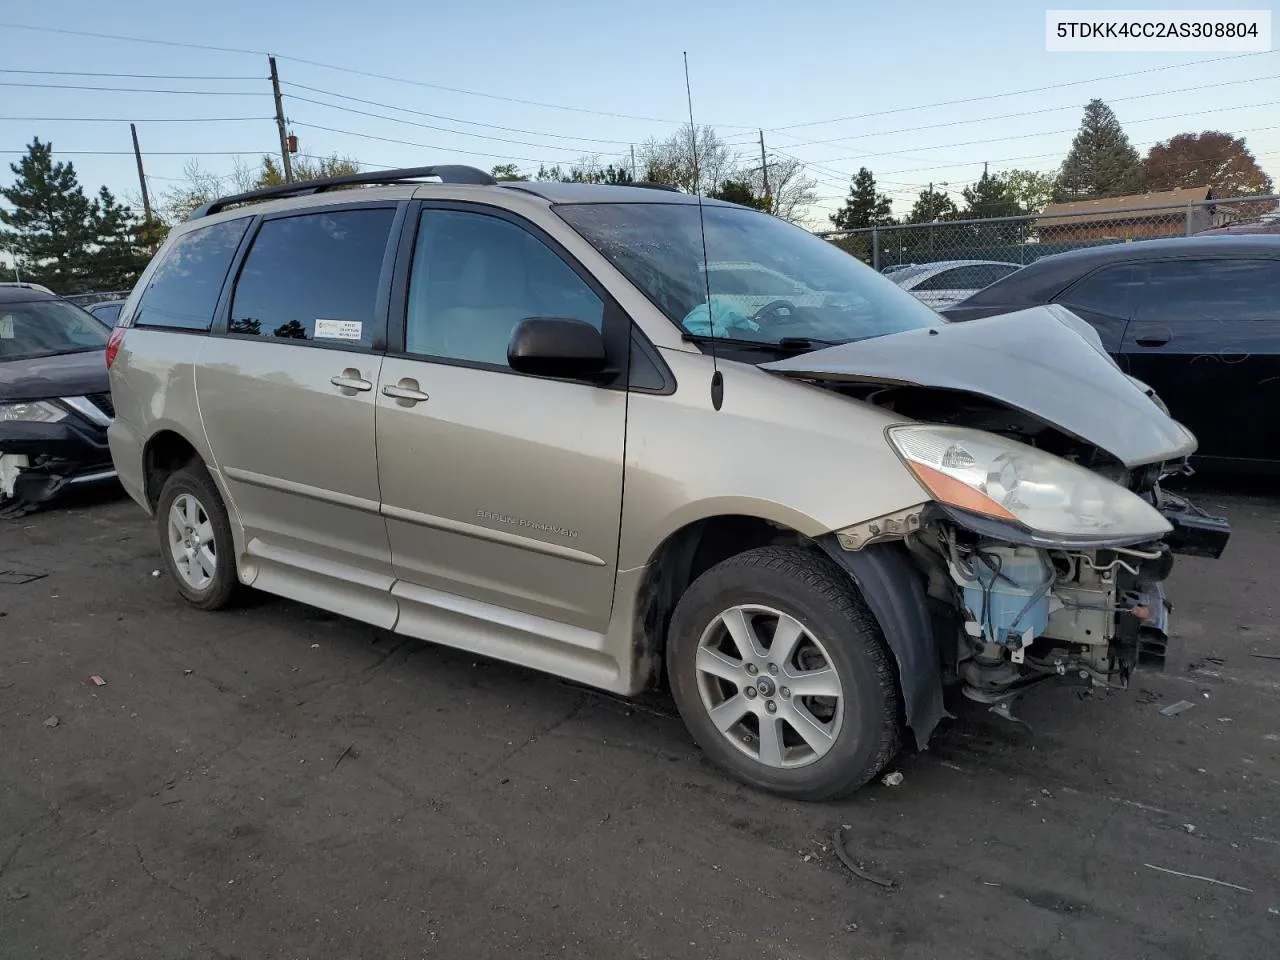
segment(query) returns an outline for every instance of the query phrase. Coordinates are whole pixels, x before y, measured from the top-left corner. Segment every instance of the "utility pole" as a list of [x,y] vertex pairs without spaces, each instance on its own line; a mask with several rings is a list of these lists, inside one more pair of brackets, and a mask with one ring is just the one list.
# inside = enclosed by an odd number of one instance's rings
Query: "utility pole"
[[274,56],[269,56],[270,75],[273,91],[276,121],[279,135],[283,172],[286,183],[291,183],[293,179],[286,125],[284,115],[276,63]]
[[149,224],[152,220],[152,212],[137,133],[135,123],[130,123],[132,141],[144,210],[145,222]]
[[636,181],[636,167],[634,146],[633,143],[630,147],[631,169],[631,177],[633,182]]
[[772,203],[766,158],[765,147],[762,128],[759,132],[759,140],[761,160],[761,167],[763,179],[763,184],[764,198],[772,210]]

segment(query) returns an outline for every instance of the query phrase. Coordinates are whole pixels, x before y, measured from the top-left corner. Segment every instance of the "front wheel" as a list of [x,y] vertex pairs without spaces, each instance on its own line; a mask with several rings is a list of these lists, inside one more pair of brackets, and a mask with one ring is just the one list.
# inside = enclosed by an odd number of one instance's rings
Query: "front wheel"
[[677,707],[696,741],[716,764],[751,785],[796,799],[827,800],[852,792],[874,777],[893,757],[899,746],[898,689],[879,627],[848,577],[827,558],[800,547],[765,547],[734,556],[703,574],[683,595],[672,618],[668,644],[668,673]]
[[164,562],[179,591],[188,602],[201,609],[216,610],[228,606],[236,597],[240,586],[236,569],[233,540],[228,516],[220,495],[212,479],[202,465],[192,464],[175,471],[165,481],[157,504],[156,519]]

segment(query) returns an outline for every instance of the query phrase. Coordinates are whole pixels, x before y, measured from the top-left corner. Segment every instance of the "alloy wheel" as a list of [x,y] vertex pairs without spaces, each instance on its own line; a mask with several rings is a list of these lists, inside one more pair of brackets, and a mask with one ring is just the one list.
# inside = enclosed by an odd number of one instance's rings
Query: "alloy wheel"
[[831,657],[820,641],[793,616],[763,605],[737,605],[717,615],[702,634],[698,644],[695,666],[701,700],[717,730],[735,747],[770,768],[796,768],[821,759],[836,742],[844,711],[843,687]]

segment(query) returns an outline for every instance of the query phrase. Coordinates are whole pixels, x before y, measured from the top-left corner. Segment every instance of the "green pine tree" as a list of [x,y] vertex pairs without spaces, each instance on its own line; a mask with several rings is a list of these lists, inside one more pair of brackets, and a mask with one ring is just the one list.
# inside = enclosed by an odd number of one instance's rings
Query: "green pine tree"
[[12,210],[0,209],[0,222],[9,229],[0,232],[0,243],[11,251],[23,277],[64,294],[84,292],[92,287],[93,281],[87,269],[90,252],[95,240],[96,221],[99,215],[96,204],[86,197],[71,163],[54,162],[52,144],[41,142],[37,136],[29,145],[26,156],[9,168],[17,178],[13,185],[0,191]]
[[1126,195],[1140,192],[1143,178],[1143,168],[1138,154],[1129,141],[1113,111],[1101,99],[1093,99],[1086,105],[1082,122],[1056,180],[1053,198],[1056,203]]
[[868,168],[862,166],[852,179],[849,194],[843,207],[828,217],[837,230],[847,230],[892,224],[891,203],[887,196],[877,192],[875,178]]
[[921,191],[905,222],[915,224],[955,219],[957,214],[957,207],[945,190],[936,191],[931,184],[926,190]]
[[94,290],[117,291],[130,289],[146,265],[152,252],[148,247],[151,239],[129,207],[119,204],[107,187],[103,186],[93,204],[94,210],[93,228],[94,246],[86,256],[84,280]]

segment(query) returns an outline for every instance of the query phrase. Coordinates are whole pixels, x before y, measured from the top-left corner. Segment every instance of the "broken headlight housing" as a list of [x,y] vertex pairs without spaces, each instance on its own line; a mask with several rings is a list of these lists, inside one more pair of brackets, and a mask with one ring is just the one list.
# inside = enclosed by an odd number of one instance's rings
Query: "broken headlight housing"
[[1018,524],[1032,531],[1038,539],[1080,543],[1132,542],[1164,536],[1172,527],[1149,503],[1104,476],[1037,449],[984,431],[952,426],[916,424],[889,428],[889,440],[930,495],[941,504],[998,521]]
[[64,409],[46,401],[27,401],[23,402],[0,404],[0,422],[21,422],[52,423],[60,421],[66,418],[68,414]]

